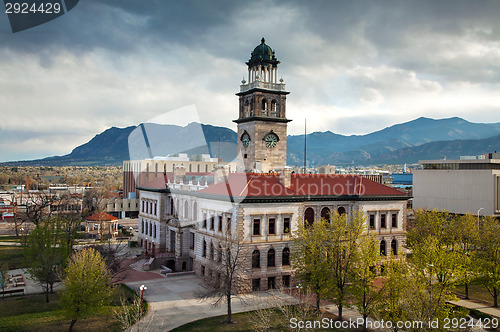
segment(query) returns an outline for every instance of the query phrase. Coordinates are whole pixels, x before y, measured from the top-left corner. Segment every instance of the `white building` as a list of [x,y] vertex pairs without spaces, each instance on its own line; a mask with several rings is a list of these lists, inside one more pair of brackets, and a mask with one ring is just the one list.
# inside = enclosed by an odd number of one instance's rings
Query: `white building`
[[484,215],[495,216],[500,216],[500,153],[493,153],[477,159],[467,158],[456,160],[425,160],[420,162],[423,166],[423,170],[415,170],[413,177],[414,208],[444,210],[459,214],[468,213]]

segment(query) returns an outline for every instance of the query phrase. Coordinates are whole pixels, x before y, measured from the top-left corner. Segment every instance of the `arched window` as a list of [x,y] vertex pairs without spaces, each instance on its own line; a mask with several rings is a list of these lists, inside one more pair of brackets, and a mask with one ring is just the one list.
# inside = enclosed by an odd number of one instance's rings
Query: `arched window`
[[182,181],[184,184],[188,184],[188,180],[187,176],[184,175],[182,179]]
[[193,220],[195,220],[196,222],[197,218],[197,204],[198,203],[194,202],[193,207]]
[[328,207],[324,207],[321,211],[321,218],[325,219],[326,220],[329,222],[330,222],[331,216],[331,212],[329,208]]
[[252,253],[252,268],[260,268],[260,251],[258,250],[254,250]]
[[189,164],[189,172],[192,172],[192,164]]
[[267,266],[270,267],[274,267],[275,265],[275,250],[271,248],[268,252],[267,255]]
[[185,201],[184,206],[184,218],[187,218],[185,219],[189,218],[189,208],[188,201]]
[[342,207],[338,207],[337,211],[339,215],[341,215],[346,214],[346,210],[345,208],[341,206]]
[[314,222],[314,210],[310,207],[306,209],[304,213],[304,219],[306,226],[312,226]]
[[384,240],[383,239],[380,243],[380,254],[384,256],[388,255],[387,254],[386,249],[386,241]]
[[208,173],[208,164],[206,164],[205,167],[205,173]]
[[172,216],[174,213],[174,202],[172,197],[169,197],[169,211]]
[[197,171],[199,174],[200,170],[200,164],[198,164],[197,167]]
[[267,103],[266,99],[262,99],[262,103],[261,104],[262,108],[260,108],[264,111],[267,110]]
[[391,242],[391,251],[392,255],[398,255],[397,240],[395,239],[394,238]]
[[283,249],[282,254],[282,264],[283,266],[287,266],[290,265],[290,251],[287,247]]
[[271,115],[277,117],[278,115],[276,105],[277,107],[276,102],[276,100],[272,100],[271,105]]
[[197,180],[195,176],[192,176],[191,178],[191,182],[194,186],[195,185],[197,184]]

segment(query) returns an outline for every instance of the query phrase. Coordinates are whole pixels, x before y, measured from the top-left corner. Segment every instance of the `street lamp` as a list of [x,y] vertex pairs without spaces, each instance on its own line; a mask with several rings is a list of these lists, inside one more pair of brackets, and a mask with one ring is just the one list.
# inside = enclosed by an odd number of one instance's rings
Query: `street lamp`
[[477,212],[477,227],[479,230],[479,214],[481,210],[483,210],[482,206]]
[[140,310],[140,316],[142,316],[143,299],[143,295],[145,290],[147,290],[147,287],[143,285],[141,285],[139,289],[140,289],[141,293]]

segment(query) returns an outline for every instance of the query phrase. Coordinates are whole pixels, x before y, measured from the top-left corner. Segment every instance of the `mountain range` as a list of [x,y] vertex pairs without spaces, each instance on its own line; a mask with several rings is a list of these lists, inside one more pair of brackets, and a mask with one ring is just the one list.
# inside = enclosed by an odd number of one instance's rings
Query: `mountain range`
[[[415,120],[391,126],[375,132],[364,135],[339,135],[330,131],[307,134],[307,160],[310,165],[332,164],[337,165],[363,165],[415,163],[419,160],[448,158],[455,159],[463,155],[475,155],[500,150],[500,123],[473,123],[457,117],[437,120],[422,117]],[[229,128],[193,123],[186,126],[165,125],[146,123],[141,125],[121,128],[112,127],[97,135],[88,142],[75,148],[70,154],[29,161],[7,162],[0,165],[32,166],[37,165],[49,166],[94,165],[121,165],[123,160],[140,159],[177,153],[200,154],[205,153],[215,157],[220,156],[225,162],[235,159],[237,134]],[[304,152],[304,135],[288,135],[287,140],[287,164],[291,166],[303,164]]]

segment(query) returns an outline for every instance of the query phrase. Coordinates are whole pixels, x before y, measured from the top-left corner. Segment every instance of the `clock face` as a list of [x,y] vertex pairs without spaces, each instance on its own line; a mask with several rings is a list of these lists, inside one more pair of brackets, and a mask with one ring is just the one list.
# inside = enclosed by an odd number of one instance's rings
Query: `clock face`
[[249,146],[250,138],[248,134],[248,133],[245,132],[242,136],[241,139],[243,145],[246,149]]
[[264,142],[265,140],[266,147],[270,148],[274,148],[279,140],[278,136],[275,133],[271,132],[264,137]]

